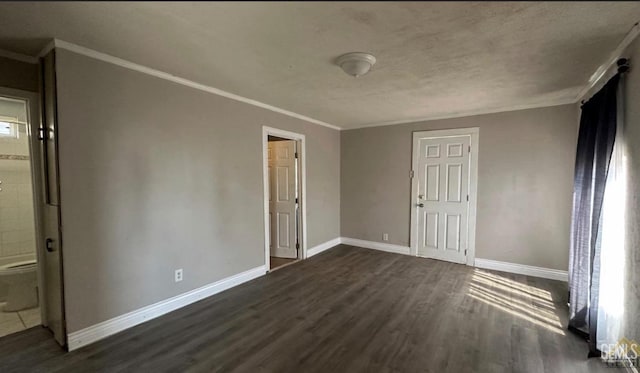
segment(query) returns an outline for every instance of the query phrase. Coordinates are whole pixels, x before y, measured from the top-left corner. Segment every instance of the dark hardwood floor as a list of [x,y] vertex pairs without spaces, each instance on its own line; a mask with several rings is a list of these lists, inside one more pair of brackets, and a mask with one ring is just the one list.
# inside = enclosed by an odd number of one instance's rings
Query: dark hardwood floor
[[612,372],[595,359],[586,360],[587,346],[582,340],[566,332],[566,283],[475,269],[466,266],[340,245],[322,254],[279,270],[71,353],[63,352],[41,327],[0,338],[0,371],[5,372],[185,372],[448,372]]

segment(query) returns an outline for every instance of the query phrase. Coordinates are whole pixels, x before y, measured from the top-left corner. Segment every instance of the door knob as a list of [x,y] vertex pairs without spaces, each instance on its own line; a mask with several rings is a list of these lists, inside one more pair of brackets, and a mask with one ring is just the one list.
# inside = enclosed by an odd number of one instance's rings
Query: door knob
[[424,207],[424,203],[420,203],[416,204],[416,206],[421,208]]

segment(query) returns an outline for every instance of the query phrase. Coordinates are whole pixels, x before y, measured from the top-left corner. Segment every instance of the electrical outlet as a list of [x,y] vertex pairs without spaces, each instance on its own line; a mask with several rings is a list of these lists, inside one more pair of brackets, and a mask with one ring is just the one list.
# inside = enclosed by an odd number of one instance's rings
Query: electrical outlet
[[383,233],[383,241],[388,241],[389,239],[388,233]]
[[175,277],[175,282],[179,282],[183,280],[183,269],[177,269],[176,271],[175,269],[175,274],[174,279]]

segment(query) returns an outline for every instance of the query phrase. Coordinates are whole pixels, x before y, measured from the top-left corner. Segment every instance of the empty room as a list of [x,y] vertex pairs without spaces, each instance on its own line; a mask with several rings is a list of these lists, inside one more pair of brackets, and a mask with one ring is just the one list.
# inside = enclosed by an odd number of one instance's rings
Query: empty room
[[640,2],[24,2],[0,2],[0,372],[568,372],[638,372],[640,365],[640,218]]

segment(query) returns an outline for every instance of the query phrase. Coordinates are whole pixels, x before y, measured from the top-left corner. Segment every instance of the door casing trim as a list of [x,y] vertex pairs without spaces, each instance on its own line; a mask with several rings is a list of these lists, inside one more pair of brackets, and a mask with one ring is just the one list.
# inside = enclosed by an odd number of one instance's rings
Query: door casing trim
[[270,240],[269,221],[269,194],[268,186],[269,182],[268,167],[268,135],[299,141],[300,145],[299,154],[300,176],[300,218],[302,230],[300,240],[299,260],[307,258],[307,241],[306,186],[306,146],[305,135],[268,126],[262,126],[263,163],[263,188],[264,218],[264,235],[265,241],[264,246],[265,262],[265,266],[267,273],[270,269],[270,255],[269,244]]
[[418,189],[418,182],[416,166],[418,161],[418,157],[419,149],[417,145],[420,139],[429,139],[459,136],[470,136],[471,151],[469,157],[470,170],[469,181],[468,247],[466,261],[466,265],[470,266],[474,266],[476,243],[475,245],[476,227],[477,195],[478,161],[479,147],[479,127],[471,127],[469,128],[463,128],[436,130],[414,131],[412,134],[412,161],[411,168],[413,175],[411,180],[410,211],[410,255],[417,256],[418,233],[417,226],[417,212],[414,205]]

